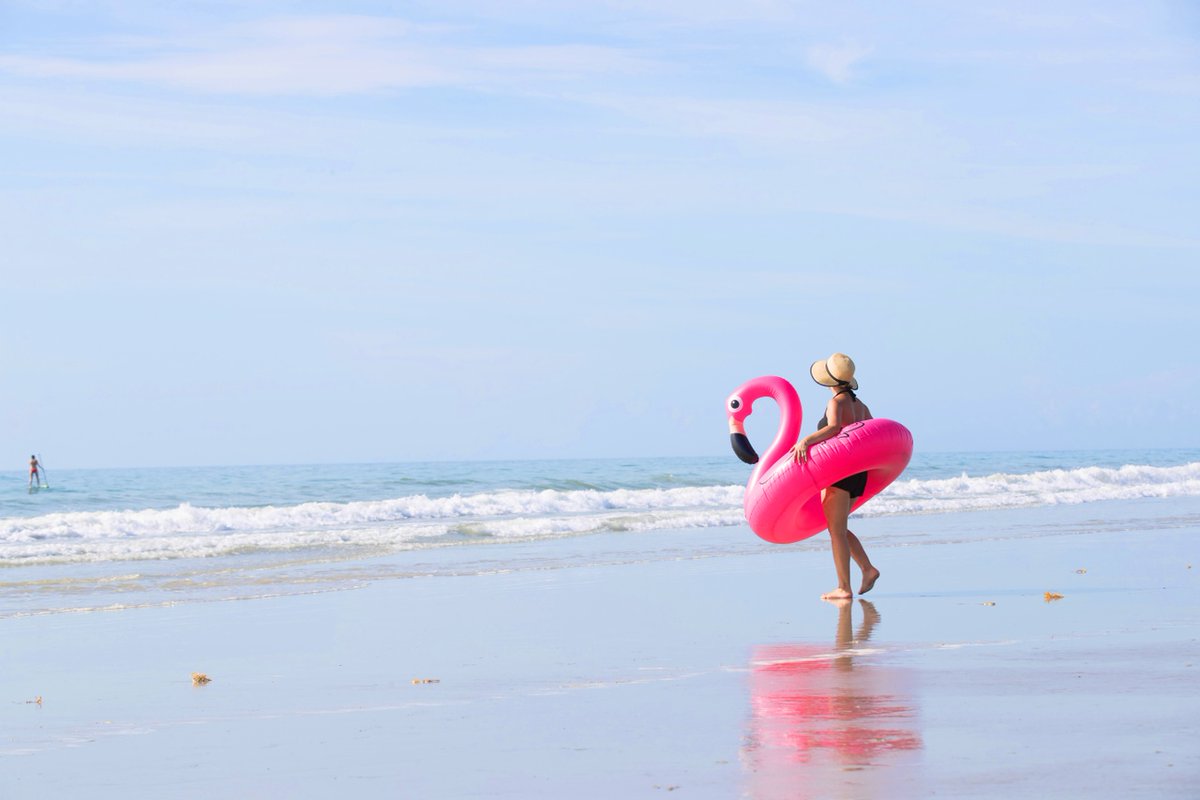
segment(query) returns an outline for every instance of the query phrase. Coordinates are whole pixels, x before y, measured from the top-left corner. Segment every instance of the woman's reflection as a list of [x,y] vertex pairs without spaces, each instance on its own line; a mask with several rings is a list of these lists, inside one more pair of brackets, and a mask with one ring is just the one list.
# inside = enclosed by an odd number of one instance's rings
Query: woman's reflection
[[870,601],[858,600],[863,615],[856,634],[853,627],[851,600],[837,602],[837,632],[833,649],[813,644],[762,645],[754,649],[750,679],[752,717],[743,751],[744,760],[751,773],[750,796],[760,800],[781,798],[912,797],[921,742],[905,671],[885,665],[866,644],[882,618]]

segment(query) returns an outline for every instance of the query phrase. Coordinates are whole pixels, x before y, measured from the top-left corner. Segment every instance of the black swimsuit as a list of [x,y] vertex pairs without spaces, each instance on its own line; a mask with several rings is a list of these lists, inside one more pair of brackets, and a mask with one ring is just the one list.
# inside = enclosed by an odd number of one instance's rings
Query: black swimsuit
[[868,474],[865,470],[833,483],[832,486],[843,490],[849,493],[852,499],[861,497],[865,492]]
[[[865,492],[868,475],[867,471],[863,471],[844,478],[832,484],[832,486],[848,492],[852,499],[862,496]],[[827,416],[823,416],[819,423],[818,430],[828,425]],[[846,389],[834,395],[835,397],[846,392],[850,393],[852,399],[857,400],[856,396],[852,390]]]

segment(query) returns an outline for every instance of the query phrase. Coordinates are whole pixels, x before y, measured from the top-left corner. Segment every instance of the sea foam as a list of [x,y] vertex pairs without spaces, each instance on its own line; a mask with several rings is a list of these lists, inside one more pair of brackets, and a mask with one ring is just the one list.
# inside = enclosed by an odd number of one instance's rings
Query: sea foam
[[[311,502],[285,506],[242,506],[207,508],[184,503],[172,508],[54,513],[38,516],[0,519],[0,565],[206,557],[239,553],[353,546],[391,550],[485,541],[522,540],[606,532],[610,533],[742,525],[742,485],[638,489],[504,490],[436,497],[417,494],[388,499],[347,502]],[[932,514],[1147,498],[1200,495],[1199,462],[1169,467],[1138,466],[1100,467],[920,480],[899,480],[861,509],[860,515]]]

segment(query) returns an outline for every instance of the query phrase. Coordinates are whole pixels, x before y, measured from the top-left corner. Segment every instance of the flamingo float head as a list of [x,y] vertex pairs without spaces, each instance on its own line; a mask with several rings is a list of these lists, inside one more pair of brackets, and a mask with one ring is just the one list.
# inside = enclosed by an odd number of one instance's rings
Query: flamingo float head
[[752,411],[752,401],[748,402],[741,397],[739,392],[736,392],[727,399],[726,407],[730,423],[731,445],[738,458],[748,464],[755,464],[759,461],[759,457],[745,433],[744,422]]
[[[796,441],[801,427],[802,409],[797,392],[786,379],[778,376],[762,376],[746,382],[732,393],[726,400],[726,410],[729,421],[732,447],[736,455],[746,464],[759,464],[756,473],[776,462]],[[780,407],[780,423],[776,437],[761,460],[746,436],[744,428],[745,419],[752,413],[754,401],[765,397],[773,398]]]

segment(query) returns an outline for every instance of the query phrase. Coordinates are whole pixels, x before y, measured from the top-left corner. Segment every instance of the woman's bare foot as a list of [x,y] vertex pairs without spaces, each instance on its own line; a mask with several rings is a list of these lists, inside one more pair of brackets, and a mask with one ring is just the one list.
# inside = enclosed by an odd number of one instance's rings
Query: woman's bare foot
[[853,598],[853,594],[849,591],[841,588],[838,588],[822,595],[820,599],[833,601],[842,600],[849,600]]
[[863,573],[862,583],[858,594],[864,594],[871,590],[880,576],[880,571],[873,567],[868,571]]

